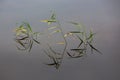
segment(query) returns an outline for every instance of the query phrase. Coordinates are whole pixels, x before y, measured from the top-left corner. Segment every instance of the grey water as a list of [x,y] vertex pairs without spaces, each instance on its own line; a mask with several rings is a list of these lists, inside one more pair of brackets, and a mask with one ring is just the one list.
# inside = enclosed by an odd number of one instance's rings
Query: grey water
[[[120,4],[119,6],[120,2],[119,0],[0,0],[0,80],[120,80],[120,8],[119,10]],[[42,49],[36,45],[33,48],[30,53],[26,52],[17,50],[13,39],[14,37],[14,30],[16,27],[16,23],[20,23],[23,21],[29,22],[32,27],[34,31],[42,31],[48,28],[47,27],[44,23],[39,22],[41,21],[39,20],[46,19],[50,14],[51,10],[54,10],[56,13],[63,26],[62,27],[65,31],[70,30],[72,29],[65,23],[64,22],[70,21],[74,21],[83,23],[88,29],[92,28],[95,33],[96,31],[95,43],[96,47],[104,54],[102,55],[101,55],[97,53],[91,54],[86,57],[83,59],[69,59],[69,58],[64,60],[59,70],[54,69],[56,68],[45,66],[44,63],[49,60],[47,60],[47,56],[41,51]]]

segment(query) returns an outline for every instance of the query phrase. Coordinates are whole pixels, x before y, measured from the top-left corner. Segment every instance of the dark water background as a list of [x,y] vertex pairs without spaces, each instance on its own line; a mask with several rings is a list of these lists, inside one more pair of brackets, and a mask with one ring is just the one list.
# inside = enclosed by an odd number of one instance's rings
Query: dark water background
[[[0,0],[0,80],[120,80],[120,27],[120,1],[118,0]],[[60,21],[62,22],[71,20],[84,23],[87,28],[88,28],[92,27],[94,32],[98,33],[97,34],[95,39],[96,43],[95,44],[102,53],[103,51],[103,55],[95,54],[90,55],[83,59],[65,59],[65,60],[60,68],[60,70],[56,70],[43,64],[47,59],[38,46],[35,46],[29,54],[25,52],[18,51],[15,46],[15,44],[13,40],[14,36],[13,30],[16,26],[16,23],[21,23],[22,21],[26,21],[30,23],[33,27],[33,30],[37,31],[41,31],[47,27],[42,23],[40,23],[40,20],[49,17],[50,12],[51,10],[55,10],[57,14]],[[70,29],[69,26],[65,26],[67,27],[61,27],[67,30]]]

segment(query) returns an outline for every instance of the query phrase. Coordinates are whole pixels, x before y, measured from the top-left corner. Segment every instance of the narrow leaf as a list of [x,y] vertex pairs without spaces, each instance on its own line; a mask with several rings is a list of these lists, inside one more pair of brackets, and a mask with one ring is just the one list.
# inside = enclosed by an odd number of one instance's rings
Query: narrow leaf
[[54,14],[53,12],[50,19],[55,20],[56,18],[55,12]]
[[20,40],[16,40],[16,42],[20,44],[21,46],[25,48],[25,46]]
[[19,26],[19,28],[23,28],[23,24]]
[[28,36],[18,39],[15,40],[26,40],[24,39],[28,38]]
[[50,66],[57,65],[55,63],[51,63],[49,64],[45,64]]
[[66,44],[63,42],[57,42],[59,43],[55,43],[58,44]]
[[73,57],[69,52],[67,52],[68,56]]
[[81,41],[78,46],[77,48],[78,48],[82,45],[83,41]]
[[65,37],[70,36],[74,34],[70,32],[67,33],[63,36]]
[[40,42],[34,39],[33,40],[38,44],[40,44]]
[[93,46],[93,45],[88,42],[87,42],[91,48],[101,54],[102,54],[99,50],[94,47]]
[[56,30],[51,33],[51,34],[61,32],[60,30]]
[[87,49],[69,49],[75,51],[85,50]]
[[72,25],[77,25],[77,26],[81,24],[74,22],[70,21],[69,23],[74,24]]
[[77,48],[79,48],[82,44],[84,41],[77,35],[76,35],[81,42],[80,43]]
[[54,26],[49,28],[47,29],[49,30],[57,28],[57,26]]
[[31,39],[30,42],[29,53],[31,50],[33,45],[33,41]]
[[92,38],[94,38],[92,37],[96,34],[94,33],[90,33],[89,37],[86,39],[88,40]]
[[82,33],[84,32],[76,31],[70,31],[70,33]]
[[69,53],[67,51],[68,56],[72,58],[79,58],[83,56],[84,55],[73,56]]
[[29,23],[25,22],[24,23],[29,30],[31,33],[32,31],[32,29]]

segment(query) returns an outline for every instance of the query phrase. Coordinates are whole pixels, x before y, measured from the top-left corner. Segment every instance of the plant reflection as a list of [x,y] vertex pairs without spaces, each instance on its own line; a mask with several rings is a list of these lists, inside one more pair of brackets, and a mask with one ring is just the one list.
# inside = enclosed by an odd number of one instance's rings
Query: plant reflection
[[[48,47],[48,49],[44,49],[44,53],[49,57],[52,62],[50,63],[45,64],[49,66],[53,66],[57,69],[59,69],[59,68],[62,63],[63,59],[65,56],[66,53],[70,58],[80,58],[87,54],[89,48],[91,49],[91,53],[93,53],[93,51],[95,51],[101,54],[101,53],[98,49],[93,46],[93,39],[95,35],[91,29],[88,34],[86,31],[85,26],[79,23],[78,23],[71,21],[68,23],[74,25],[77,29],[77,30],[66,32],[64,34],[62,27],[61,29],[61,24],[59,22],[56,17],[56,14],[54,13],[53,12],[49,19],[42,20],[40,21],[48,24],[46,25],[50,25],[49,26],[47,30],[49,30],[53,31],[48,34],[50,35],[57,34],[59,33],[62,37],[64,41],[59,42],[55,43],[57,42],[54,43],[58,45],[63,45],[63,50],[60,52],[55,51],[53,47],[52,45],[51,47],[49,40],[47,44],[46,44]],[[34,42],[38,44],[40,44],[40,42],[38,40],[38,35],[41,33],[37,32],[33,32],[31,26],[27,23],[23,22],[25,23],[23,23],[17,28],[16,28],[15,32],[16,30],[15,37],[16,35],[15,40],[17,43],[17,48],[20,50],[28,50],[30,52],[32,48]],[[70,39],[74,38],[75,40],[79,40],[79,42],[77,46],[74,46],[74,48],[68,49],[67,49],[69,42],[68,40],[67,42],[67,37],[71,38]],[[74,40],[73,43],[75,42]]]

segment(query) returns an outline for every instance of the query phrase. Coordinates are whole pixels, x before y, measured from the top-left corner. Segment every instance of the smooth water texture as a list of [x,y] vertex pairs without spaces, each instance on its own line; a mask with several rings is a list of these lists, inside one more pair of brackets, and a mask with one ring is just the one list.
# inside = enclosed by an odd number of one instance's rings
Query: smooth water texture
[[[120,38],[120,11],[119,7],[120,1],[118,0],[0,0],[0,80],[120,80],[120,75],[119,77],[120,71]],[[103,55],[97,54],[99,53],[90,54],[86,57],[83,59],[69,59],[69,58],[64,60],[59,70],[54,69],[53,67],[49,67],[43,64],[44,63],[48,61],[47,57],[43,52],[41,48],[43,48],[36,45],[33,48],[30,53],[26,52],[23,52],[16,49],[14,39],[13,41],[14,35],[14,28],[16,28],[16,23],[22,23],[20,22],[25,21],[29,22],[32,27],[34,31],[42,31],[48,28],[47,27],[44,23],[39,22],[41,21],[39,20],[45,19],[50,16],[51,10],[54,10],[56,13],[63,26],[62,27],[66,31],[71,29],[65,22],[70,21],[74,21],[83,23],[89,30],[91,26],[93,30],[93,31],[97,33],[95,39],[95,44],[98,49],[103,53]]]

